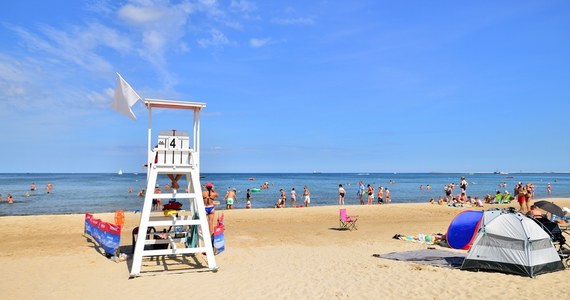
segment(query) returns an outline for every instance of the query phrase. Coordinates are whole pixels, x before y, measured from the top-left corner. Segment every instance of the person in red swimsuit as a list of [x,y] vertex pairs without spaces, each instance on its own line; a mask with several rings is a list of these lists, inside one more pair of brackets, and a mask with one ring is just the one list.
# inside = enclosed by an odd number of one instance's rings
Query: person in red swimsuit
[[525,206],[526,200],[526,193],[525,189],[521,186],[518,191],[517,194],[517,200],[520,206],[520,212],[525,212],[525,210],[523,207],[524,204]]

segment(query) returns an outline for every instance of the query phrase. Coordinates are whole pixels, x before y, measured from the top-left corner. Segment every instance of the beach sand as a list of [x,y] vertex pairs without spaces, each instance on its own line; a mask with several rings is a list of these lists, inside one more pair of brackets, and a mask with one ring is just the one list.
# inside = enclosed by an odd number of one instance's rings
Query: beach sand
[[[423,203],[364,206],[346,206],[349,215],[359,215],[357,231],[339,231],[338,206],[276,209],[261,209],[225,211],[225,233],[226,251],[216,256],[218,272],[154,273],[129,280],[129,262],[114,262],[101,254],[101,250],[84,235],[84,215],[53,215],[0,217],[0,264],[3,276],[0,280],[0,299],[151,299],[205,297],[212,299],[482,299],[542,299],[567,297],[566,289],[570,274],[568,270],[540,275],[534,278],[496,273],[466,271],[377,258],[372,255],[400,251],[426,249],[428,245],[391,238],[396,234],[418,234],[445,233],[450,222],[462,209]],[[131,243],[131,230],[139,224],[140,215],[128,211],[121,240],[122,250],[129,252]],[[142,271],[164,268],[160,259],[145,259]],[[113,223],[114,214],[95,214],[96,218]],[[549,199],[561,206],[570,207],[570,199]],[[206,265],[204,256],[197,255],[199,262]]]

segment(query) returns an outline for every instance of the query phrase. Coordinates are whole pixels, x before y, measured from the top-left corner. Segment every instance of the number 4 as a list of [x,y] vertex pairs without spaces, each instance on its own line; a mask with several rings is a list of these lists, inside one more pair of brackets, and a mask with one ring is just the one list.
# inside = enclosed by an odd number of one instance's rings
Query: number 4
[[177,139],[173,138],[170,143],[169,145],[173,148],[177,147],[176,146],[176,140]]

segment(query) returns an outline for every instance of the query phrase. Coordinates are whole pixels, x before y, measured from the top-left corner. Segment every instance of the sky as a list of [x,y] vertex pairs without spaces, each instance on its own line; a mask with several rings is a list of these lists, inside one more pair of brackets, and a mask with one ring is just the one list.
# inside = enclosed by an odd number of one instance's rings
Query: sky
[[[110,108],[118,72],[142,98],[168,99],[207,103],[201,114],[201,171],[206,173],[309,172],[570,172],[570,117],[570,1],[319,1],[295,1],[213,0],[191,1],[144,0],[134,1],[39,1],[21,0],[0,3],[0,173],[48,172],[144,172],[146,163],[148,112],[140,101],[133,106],[136,122]],[[162,129],[192,130],[192,114],[187,111],[153,110],[153,135]]]

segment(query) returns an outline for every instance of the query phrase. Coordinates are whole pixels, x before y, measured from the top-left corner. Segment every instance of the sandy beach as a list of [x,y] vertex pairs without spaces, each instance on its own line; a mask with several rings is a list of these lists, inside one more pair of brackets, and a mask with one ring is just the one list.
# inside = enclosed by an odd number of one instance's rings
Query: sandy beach
[[[345,206],[350,214],[359,216],[357,231],[337,231],[339,206],[300,208],[239,210],[225,211],[225,231],[226,251],[215,257],[220,270],[216,272],[154,273],[129,280],[129,262],[114,262],[100,253],[100,249],[84,235],[84,215],[53,215],[0,217],[0,261],[3,277],[0,281],[1,299],[163,299],[169,297],[207,297],[211,299],[404,299],[523,299],[556,298],[566,294],[569,270],[546,274],[533,278],[496,273],[466,271],[377,258],[372,255],[400,251],[427,249],[427,244],[392,239],[396,233],[413,235],[445,232],[451,220],[463,209],[425,203],[363,206]],[[121,239],[122,251],[130,251],[132,229],[139,224],[140,215],[128,211]],[[143,269],[164,268],[161,259],[143,261]],[[570,199],[547,199],[561,206],[570,207]],[[112,223],[114,214],[96,214],[95,217]],[[206,265],[204,257],[197,255],[198,262]]]

